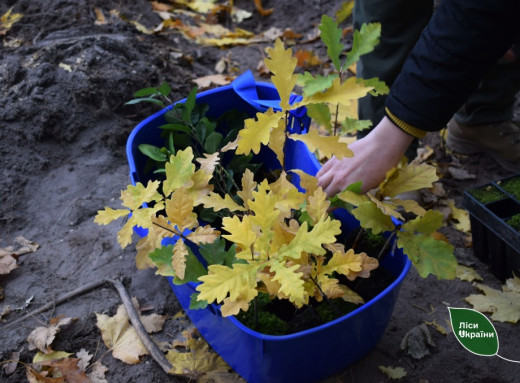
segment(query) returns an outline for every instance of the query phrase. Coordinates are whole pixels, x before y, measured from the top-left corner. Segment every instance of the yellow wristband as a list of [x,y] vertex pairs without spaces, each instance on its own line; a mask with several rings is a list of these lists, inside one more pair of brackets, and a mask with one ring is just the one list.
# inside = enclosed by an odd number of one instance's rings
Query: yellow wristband
[[388,108],[385,108],[385,111],[389,119],[397,126],[406,133],[414,137],[419,138],[423,138],[427,133],[426,131],[422,130],[411,125],[402,120],[397,117],[392,113],[390,111]]

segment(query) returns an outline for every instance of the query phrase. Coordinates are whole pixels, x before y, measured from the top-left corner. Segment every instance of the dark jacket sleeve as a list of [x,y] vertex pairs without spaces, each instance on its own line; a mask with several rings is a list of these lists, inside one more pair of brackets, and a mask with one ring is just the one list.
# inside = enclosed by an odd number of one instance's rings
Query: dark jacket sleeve
[[520,0],[443,0],[404,64],[400,74],[394,83],[386,102],[388,115],[398,119],[408,125],[426,131],[441,130],[476,87],[481,79],[511,46],[520,33]]

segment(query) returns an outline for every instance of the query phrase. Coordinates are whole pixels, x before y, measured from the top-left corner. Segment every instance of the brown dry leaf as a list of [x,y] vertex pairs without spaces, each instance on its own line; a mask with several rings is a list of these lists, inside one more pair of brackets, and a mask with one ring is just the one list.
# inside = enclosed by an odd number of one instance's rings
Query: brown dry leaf
[[448,327],[448,330],[439,324],[435,321],[429,322],[431,321],[424,321],[424,323],[435,328],[437,331],[444,335],[447,335],[450,331],[451,333],[451,327]]
[[151,1],[152,9],[156,12],[167,12],[171,10],[172,6],[173,5],[163,3],[156,1]]
[[101,332],[103,341],[107,348],[111,349],[114,357],[128,364],[136,364],[140,362],[139,356],[148,354],[148,352],[142,343],[134,327],[130,324],[128,316],[123,305],[120,305],[117,310],[116,315],[112,317],[104,314],[100,314],[96,313],[97,321],[97,325]]
[[322,64],[322,61],[312,52],[307,50],[303,50],[299,49],[301,50],[296,51],[295,56],[297,59],[297,66],[305,68],[313,67],[314,66],[318,66]]
[[47,361],[27,366],[27,377],[30,382],[46,382],[63,382],[86,383],[90,383],[90,381],[86,374],[78,366],[79,359],[73,358],[62,358],[62,359]]
[[114,9],[110,11],[111,16],[112,15],[118,17],[122,20],[132,25],[140,32],[144,34],[153,34],[154,32],[153,30],[149,29],[140,23],[138,21],[129,19],[128,17],[122,14],[117,10]]
[[458,167],[450,166],[449,168],[448,166],[448,171],[453,178],[459,180],[465,180],[474,179],[477,177],[473,174],[471,174],[466,170],[462,168]]
[[266,9],[264,9],[262,4],[262,0],[254,0],[255,6],[260,15],[263,17],[270,15],[274,10],[274,8]]
[[[170,349],[166,356],[173,366],[169,373],[176,374],[181,374],[192,379],[199,380],[207,374],[219,371],[227,371],[231,368],[222,360],[218,354],[210,350],[209,346],[206,342],[198,333],[195,329],[183,331],[183,336],[187,339],[182,342],[177,341],[174,349]],[[180,349],[179,352],[176,348]]]
[[29,350],[37,349],[45,354],[49,354],[53,352],[50,346],[52,343],[57,333],[61,330],[61,326],[68,325],[75,319],[71,318],[61,318],[58,322],[46,327],[46,326],[38,327],[31,332],[26,340],[29,342]]
[[23,14],[17,13],[12,13],[12,6],[7,12],[0,17],[0,36],[6,35],[6,34],[10,29],[13,25],[15,23],[20,20],[23,16]]
[[200,77],[196,79],[192,80],[195,84],[196,83],[199,90],[211,88],[209,87],[214,86],[221,86],[229,84],[235,78],[222,74],[214,74],[216,75],[211,75]]
[[165,322],[167,318],[167,315],[161,315],[153,313],[152,314],[144,316],[140,316],[141,321],[143,325],[147,332],[148,333],[154,333],[162,331]]

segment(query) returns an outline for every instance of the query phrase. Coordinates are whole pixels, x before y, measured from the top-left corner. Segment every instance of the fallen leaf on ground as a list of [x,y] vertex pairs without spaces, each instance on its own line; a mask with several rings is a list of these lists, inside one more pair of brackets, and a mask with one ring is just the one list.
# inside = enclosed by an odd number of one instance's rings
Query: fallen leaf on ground
[[447,335],[450,331],[451,333],[451,327],[449,327],[448,331],[446,328],[439,324],[435,321],[424,321],[424,323],[435,328],[437,331],[444,335]]
[[196,83],[199,90],[210,88],[212,85],[221,86],[229,84],[234,79],[231,77],[226,75],[220,74],[214,74],[216,75],[211,75],[200,77],[196,79],[192,80],[195,84]]
[[230,368],[222,359],[218,354],[210,350],[209,346],[203,338],[198,334],[197,330],[193,328],[185,331],[182,333],[185,338],[183,341],[177,340],[173,342],[173,349],[169,350],[166,356],[172,365],[171,374],[181,374],[192,379],[198,380],[209,373],[219,371],[223,371],[227,372]]
[[490,287],[483,284],[475,284],[475,286],[485,294],[473,294],[465,298],[466,301],[471,304],[476,311],[491,313],[491,318],[493,321],[517,323],[520,318],[520,290],[517,289],[519,278],[516,276],[507,280],[505,285],[502,286],[502,291]]
[[23,14],[17,13],[12,13],[12,6],[9,10],[0,17],[0,36],[5,35],[6,35],[7,31],[9,31],[13,25],[23,17]]
[[64,358],[68,358],[73,353],[69,353],[64,351],[53,351],[49,353],[43,353],[39,352],[34,355],[33,359],[33,363],[45,362],[47,361],[56,360]]
[[403,338],[401,344],[401,349],[405,351],[415,359],[420,359],[430,354],[430,346],[435,346],[433,339],[429,330],[426,324],[422,323],[408,331]]
[[456,167],[451,167],[451,166],[447,168],[449,172],[454,179],[461,180],[465,180],[474,179],[477,177],[473,174],[470,174],[469,172],[462,168]]
[[87,376],[78,366],[79,359],[73,358],[64,358],[62,359],[47,361],[29,365],[26,370],[27,378],[30,383],[53,383],[58,382],[91,383],[90,379]]
[[400,379],[406,376],[407,375],[406,370],[402,367],[388,367],[380,365],[378,368],[391,379],[394,380]]
[[38,327],[31,332],[26,340],[29,342],[29,350],[37,349],[45,354],[49,354],[53,352],[50,346],[54,340],[57,333],[61,330],[61,326],[67,325],[71,323],[73,319],[71,318],[63,318],[58,320],[58,322],[53,324],[49,326],[44,326]]
[[79,352],[76,353],[77,358],[79,359],[78,366],[84,371],[85,371],[90,362],[91,358],[92,360],[93,355],[89,354],[88,351],[82,348]]
[[262,0],[254,0],[254,3],[256,8],[260,15],[264,17],[270,15],[274,10],[274,8],[266,9],[264,9],[262,4]]
[[456,277],[461,280],[464,281],[470,281],[468,282],[477,281],[483,281],[483,279],[473,268],[459,264],[456,268]]
[[116,315],[112,317],[104,314],[100,314],[96,313],[97,321],[97,325],[101,332],[103,341],[107,348],[112,350],[113,357],[129,364],[136,364],[140,362],[139,356],[148,355],[148,352],[142,343],[136,331],[129,321],[127,313],[123,305],[120,305],[117,310]]
[[105,374],[108,370],[107,366],[102,365],[99,361],[93,364],[90,368],[90,372],[87,374],[89,378],[91,383],[108,383],[108,382],[105,378]]
[[8,361],[5,361],[2,367],[3,367],[4,373],[9,376],[15,372],[18,365],[18,362],[20,358],[20,353],[18,352],[12,352],[8,358]]
[[18,267],[16,260],[13,256],[9,255],[1,255],[0,253],[0,275],[4,274],[9,274],[10,272]]
[[453,225],[456,229],[464,233],[470,233],[471,231],[470,221],[469,214],[465,209],[461,209],[457,208],[453,199],[447,199],[446,202],[451,210],[451,220],[454,220]]

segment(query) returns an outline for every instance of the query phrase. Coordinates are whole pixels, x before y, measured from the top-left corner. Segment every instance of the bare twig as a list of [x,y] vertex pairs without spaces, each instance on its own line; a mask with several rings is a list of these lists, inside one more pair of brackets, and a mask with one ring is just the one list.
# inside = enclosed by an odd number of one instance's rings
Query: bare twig
[[82,286],[76,289],[62,295],[55,300],[46,304],[35,310],[19,318],[12,322],[8,323],[1,328],[5,330],[36,315],[48,310],[78,295],[80,295],[99,287],[107,282],[106,278],[101,280],[95,281]]
[[109,282],[115,287],[119,294],[129,317],[130,321],[134,327],[141,341],[150,354],[165,372],[169,374],[172,368],[172,366],[161,350],[158,347],[152,340],[145,329],[132,303],[131,299],[121,281],[108,278],[105,280]]

